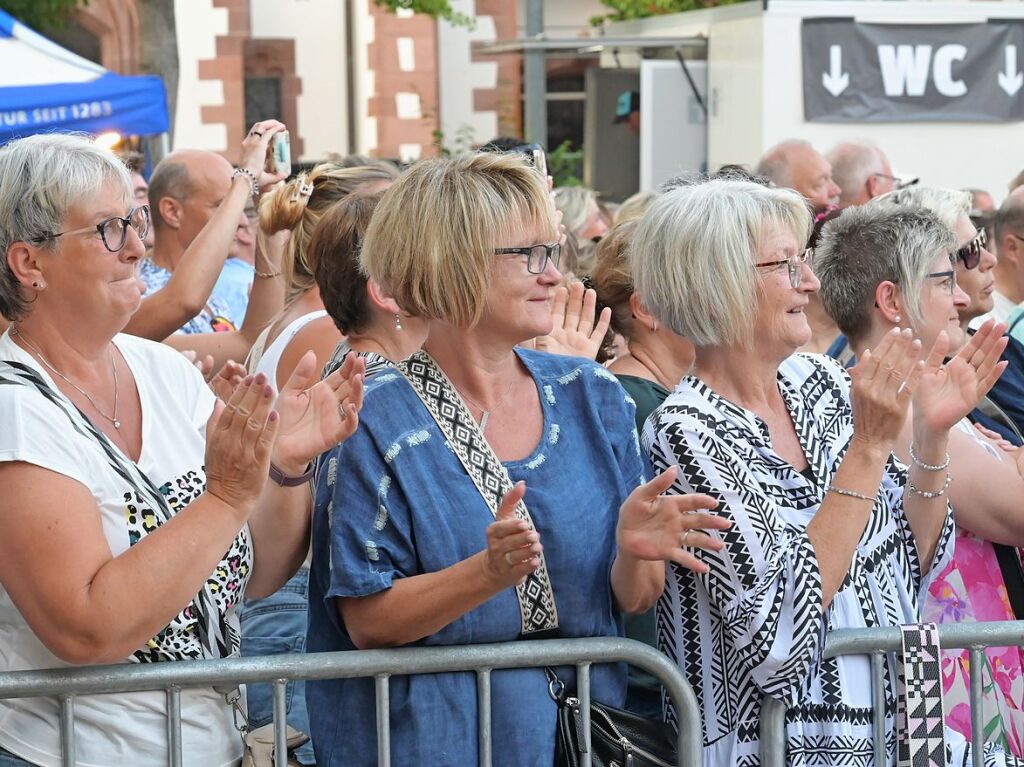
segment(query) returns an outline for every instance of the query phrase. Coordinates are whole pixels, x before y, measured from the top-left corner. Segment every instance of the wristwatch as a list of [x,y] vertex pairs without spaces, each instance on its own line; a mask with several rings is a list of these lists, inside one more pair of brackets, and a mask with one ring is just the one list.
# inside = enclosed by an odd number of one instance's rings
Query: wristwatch
[[269,469],[269,479],[282,487],[296,487],[307,483],[313,478],[315,470],[315,462],[310,462],[306,470],[301,474],[297,476],[292,476],[286,475],[277,467],[271,462]]

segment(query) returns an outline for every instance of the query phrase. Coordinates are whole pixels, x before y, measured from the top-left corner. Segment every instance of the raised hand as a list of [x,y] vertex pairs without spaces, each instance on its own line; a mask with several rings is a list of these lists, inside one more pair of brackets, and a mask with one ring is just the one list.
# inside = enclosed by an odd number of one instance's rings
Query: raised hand
[[1004,334],[1006,326],[990,319],[983,324],[963,348],[949,362],[943,363],[943,359],[948,350],[949,342],[945,332],[940,333],[924,364],[924,369],[913,400],[915,422],[933,432],[946,432],[973,410],[996,382],[1008,363],[999,359],[1008,341]]
[[297,475],[304,472],[308,463],[321,454],[351,436],[358,426],[358,413],[362,406],[365,363],[358,355],[350,354],[340,368],[322,381],[317,381],[316,357],[312,349],[303,356],[279,394],[276,407],[281,419],[279,434],[274,453],[274,463],[283,473]]
[[207,424],[205,462],[208,492],[247,517],[254,507],[268,477],[270,458],[279,427],[279,416],[272,408],[274,400],[273,390],[263,374],[248,377],[236,387],[226,404],[217,399],[213,414]]
[[663,495],[676,479],[678,470],[674,465],[649,482],[635,489],[620,508],[617,530],[617,546],[620,551],[642,560],[657,561],[669,560],[696,572],[705,573],[709,567],[694,556],[690,549],[697,548],[709,551],[719,551],[725,546],[721,540],[714,538],[699,530],[726,530],[732,525],[729,521],[716,515],[696,513],[699,509],[713,509],[718,505],[714,498],[701,494]]
[[194,350],[181,350],[180,352],[201,374],[204,380],[209,381],[212,374],[214,362],[212,355],[206,355],[202,357]]
[[213,378],[208,377],[208,386],[217,398],[226,403],[238,385],[242,382],[246,375],[246,368],[233,360],[228,360]]
[[553,353],[595,359],[609,327],[612,309],[606,307],[596,319],[596,292],[592,289],[585,289],[581,282],[575,280],[568,289],[562,286],[556,288],[552,306],[553,329],[549,335],[534,338],[534,348]]
[[266,160],[269,147],[274,135],[287,129],[284,124],[276,120],[264,120],[254,124],[252,128],[242,142],[240,158],[238,167],[247,169],[252,172],[259,181],[259,189],[263,190],[285,179],[285,174],[271,174],[266,169]]
[[482,562],[485,577],[500,589],[515,586],[524,582],[529,575],[540,567],[543,548],[538,531],[530,530],[525,521],[517,517],[515,511],[517,505],[525,495],[526,487],[525,482],[519,481],[503,498],[494,521],[487,529],[487,545]]
[[851,400],[854,428],[853,439],[879,448],[889,453],[905,422],[912,396],[919,382],[925,364],[919,360],[921,343],[913,338],[910,330],[894,328],[873,348],[864,352],[851,372]]

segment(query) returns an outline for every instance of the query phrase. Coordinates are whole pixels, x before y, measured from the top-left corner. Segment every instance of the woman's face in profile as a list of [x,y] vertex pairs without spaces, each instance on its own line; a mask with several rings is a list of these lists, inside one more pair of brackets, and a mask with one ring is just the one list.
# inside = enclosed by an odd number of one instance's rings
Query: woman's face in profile
[[821,285],[807,264],[798,264],[798,287],[793,288],[788,261],[799,257],[804,247],[787,228],[768,227],[758,250],[755,265],[782,263],[756,268],[758,289],[753,339],[756,349],[773,352],[779,359],[784,359],[811,340],[811,329],[804,311],[811,296]]
[[926,277],[921,288],[920,301],[921,320],[912,328],[916,337],[920,340],[925,353],[931,348],[940,332],[944,330],[948,333],[950,353],[955,353],[964,343],[965,335],[961,329],[959,312],[969,306],[970,299],[957,283],[958,274],[948,255],[944,253],[938,253],[927,271],[932,276]]
[[[551,306],[554,290],[562,281],[562,274],[550,259],[522,254],[500,254],[493,257],[485,310],[477,329],[508,337],[511,345],[550,333],[552,328]],[[494,243],[494,248],[526,248],[537,245],[551,245],[558,242],[558,237],[547,228],[525,225],[513,229],[511,234]]]

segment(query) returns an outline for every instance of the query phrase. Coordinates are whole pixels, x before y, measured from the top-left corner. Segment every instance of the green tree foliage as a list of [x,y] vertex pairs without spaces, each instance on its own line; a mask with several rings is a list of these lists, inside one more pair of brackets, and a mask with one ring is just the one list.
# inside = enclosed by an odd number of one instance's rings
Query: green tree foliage
[[475,20],[468,15],[456,12],[451,6],[449,0],[373,0],[376,4],[389,10],[393,13],[399,10],[411,10],[416,13],[421,13],[436,18],[443,19],[456,26],[463,26],[469,28],[475,27]]
[[598,26],[607,21],[623,21],[717,6],[734,4],[746,0],[601,0],[601,4],[609,8],[611,12],[605,15],[592,17],[590,21],[592,25]]
[[[71,18],[75,9],[79,4],[79,0],[0,0],[0,8],[24,24],[36,30],[65,26]],[[83,4],[88,4],[88,0],[83,0]]]

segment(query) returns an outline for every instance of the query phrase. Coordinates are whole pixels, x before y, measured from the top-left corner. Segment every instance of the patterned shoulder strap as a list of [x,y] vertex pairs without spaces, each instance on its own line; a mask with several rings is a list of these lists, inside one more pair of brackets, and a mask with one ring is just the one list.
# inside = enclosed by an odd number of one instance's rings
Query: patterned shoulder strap
[[[493,515],[496,515],[502,498],[513,486],[505,468],[495,455],[462,399],[443,371],[425,351],[419,351],[396,366],[410,384],[434,419]],[[525,635],[557,629],[559,620],[545,558],[541,555],[541,567],[516,588],[521,616],[521,633]],[[525,504],[520,500],[515,512],[533,531],[534,525]]]
[[[18,362],[0,360],[0,385],[20,385],[35,389],[65,416],[73,430],[98,444],[112,470],[141,497],[146,498],[161,522],[169,521],[174,516],[166,498],[134,462],[127,460],[102,432],[69,400],[53,388],[31,367]],[[198,640],[207,658],[219,658],[234,654],[237,649],[229,628],[224,621],[224,617],[217,608],[208,580],[192,602],[193,613],[197,621]]]
[[939,638],[936,624],[903,624],[902,630],[901,680],[904,694],[898,705],[898,767],[947,767],[947,757],[945,736]]

